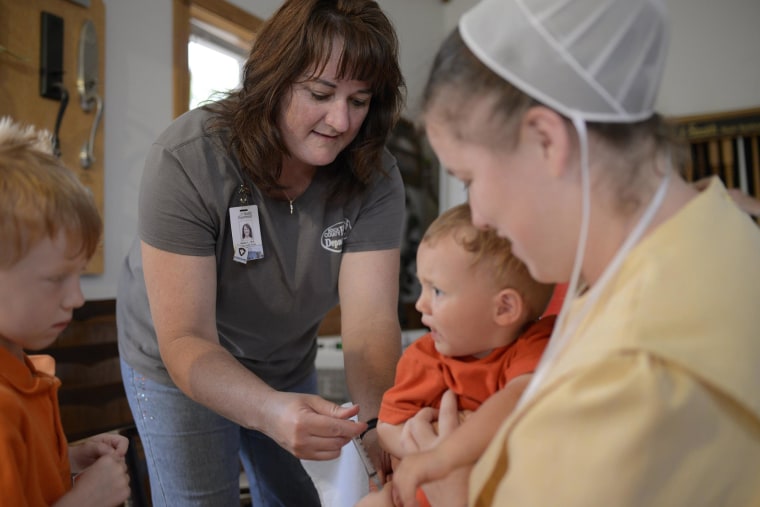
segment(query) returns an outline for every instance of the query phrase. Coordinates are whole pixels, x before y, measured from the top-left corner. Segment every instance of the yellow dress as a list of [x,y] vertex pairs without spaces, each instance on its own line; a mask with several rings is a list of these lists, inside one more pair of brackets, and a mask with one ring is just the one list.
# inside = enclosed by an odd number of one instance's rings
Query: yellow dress
[[[760,228],[736,208],[720,182],[716,182],[636,246],[560,354],[535,396],[507,419],[470,476],[469,503],[475,506],[563,507],[760,506]],[[582,299],[571,308],[576,312]]]

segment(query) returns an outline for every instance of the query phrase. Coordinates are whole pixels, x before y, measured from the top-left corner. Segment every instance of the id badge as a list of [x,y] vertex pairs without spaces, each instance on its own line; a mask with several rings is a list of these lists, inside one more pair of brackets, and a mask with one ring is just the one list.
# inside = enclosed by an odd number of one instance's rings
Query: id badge
[[264,256],[258,212],[258,207],[255,205],[246,205],[244,206],[231,207],[229,211],[234,254],[233,260],[240,263],[245,264],[249,261],[263,258]]

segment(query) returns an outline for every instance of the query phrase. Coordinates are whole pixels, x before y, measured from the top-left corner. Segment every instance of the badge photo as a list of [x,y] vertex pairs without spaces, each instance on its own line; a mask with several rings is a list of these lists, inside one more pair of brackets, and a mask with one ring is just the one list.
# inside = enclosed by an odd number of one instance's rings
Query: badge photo
[[254,205],[229,208],[230,216],[231,231],[234,253],[233,260],[245,264],[247,261],[260,259],[264,257],[258,213],[258,208]]

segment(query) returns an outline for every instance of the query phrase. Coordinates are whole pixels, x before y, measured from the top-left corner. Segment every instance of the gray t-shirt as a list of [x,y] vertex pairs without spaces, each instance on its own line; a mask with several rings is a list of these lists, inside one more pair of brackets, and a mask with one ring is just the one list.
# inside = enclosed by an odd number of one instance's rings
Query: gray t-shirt
[[[149,151],[141,184],[139,204],[139,239],[161,250],[192,256],[215,256],[217,269],[217,327],[221,344],[252,371],[275,389],[282,389],[302,380],[314,367],[317,330],[324,315],[338,303],[337,283],[342,253],[399,248],[405,207],[403,183],[394,158],[386,151],[382,160],[387,177],[378,170],[368,190],[340,205],[327,202],[330,179],[318,169],[310,186],[294,203],[293,215],[288,202],[269,198],[247,180],[251,198],[248,203],[257,205],[264,257],[244,264],[233,261],[233,242],[228,208],[239,205],[238,189],[243,182],[237,159],[225,151],[226,141],[203,130],[210,113],[196,109],[177,119],[157,140]],[[121,273],[117,295],[118,338],[121,357],[136,370],[157,382],[172,383],[160,358],[146,295],[139,241],[135,239]]]

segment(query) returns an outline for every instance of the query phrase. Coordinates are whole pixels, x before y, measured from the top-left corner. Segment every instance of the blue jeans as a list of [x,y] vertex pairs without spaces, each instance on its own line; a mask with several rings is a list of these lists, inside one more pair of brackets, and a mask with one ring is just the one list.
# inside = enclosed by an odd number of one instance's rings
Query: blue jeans
[[[320,500],[316,488],[298,459],[260,432],[243,428],[188,398],[178,388],[154,382],[137,372],[122,360],[121,371],[126,393],[145,452],[154,507],[168,506],[173,507],[196,506],[221,507],[240,505],[239,475],[241,460],[249,481],[253,506],[260,507],[320,506]],[[289,388],[289,392],[317,393],[317,379],[315,370],[306,380]]]

